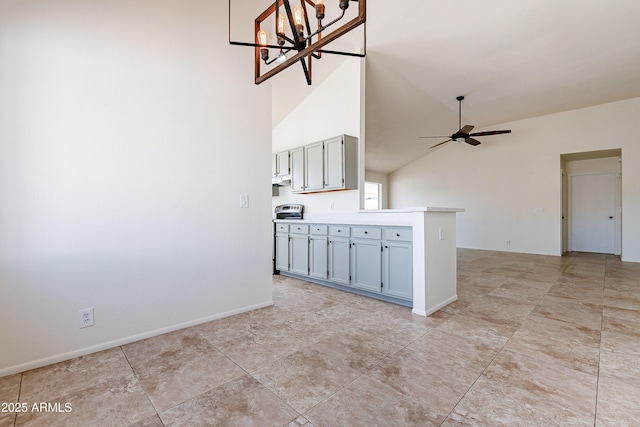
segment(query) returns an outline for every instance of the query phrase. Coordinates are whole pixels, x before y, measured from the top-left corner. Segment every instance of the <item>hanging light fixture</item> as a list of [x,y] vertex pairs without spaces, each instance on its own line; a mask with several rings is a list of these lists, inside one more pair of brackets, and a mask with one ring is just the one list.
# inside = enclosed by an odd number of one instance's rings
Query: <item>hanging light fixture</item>
[[[301,4],[291,5],[292,0],[276,0],[255,19],[255,43],[231,41],[231,0],[229,0],[229,42],[233,45],[250,46],[255,48],[255,83],[260,84],[297,62],[301,63],[307,83],[311,85],[312,81],[311,64],[312,58],[321,59],[323,53],[361,57],[366,56],[366,43],[362,54],[322,49],[328,44],[366,22],[366,0],[326,0],[334,3],[333,8],[327,7],[324,0],[299,0]],[[357,16],[340,26],[333,26],[345,18],[347,10],[352,2],[358,2]],[[277,45],[269,44],[269,29],[274,32]],[[336,16],[327,23],[323,22],[325,15]],[[274,62],[278,64],[262,72],[262,65],[271,66]],[[310,17],[318,22],[313,30]],[[279,52],[272,59],[271,50]],[[290,52],[294,53],[287,57]],[[269,28],[272,24],[274,28]]]

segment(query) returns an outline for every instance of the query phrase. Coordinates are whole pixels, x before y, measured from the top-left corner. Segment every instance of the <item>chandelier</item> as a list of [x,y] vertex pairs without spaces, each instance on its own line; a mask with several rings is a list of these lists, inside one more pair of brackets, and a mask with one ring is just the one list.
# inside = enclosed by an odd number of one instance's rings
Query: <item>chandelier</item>
[[[260,84],[297,62],[301,64],[308,85],[312,85],[312,59],[321,59],[323,54],[331,54],[361,57],[366,56],[366,41],[363,53],[355,53],[324,49],[322,48],[366,22],[366,0],[326,0],[333,3],[332,7],[325,6],[325,0],[299,0],[299,4],[293,4],[295,0],[276,0],[255,19],[255,41],[251,43],[231,40],[231,0],[229,0],[229,44],[234,45],[249,46],[255,48],[255,84]],[[337,26],[346,16],[347,11],[353,2],[358,3],[357,16]]]

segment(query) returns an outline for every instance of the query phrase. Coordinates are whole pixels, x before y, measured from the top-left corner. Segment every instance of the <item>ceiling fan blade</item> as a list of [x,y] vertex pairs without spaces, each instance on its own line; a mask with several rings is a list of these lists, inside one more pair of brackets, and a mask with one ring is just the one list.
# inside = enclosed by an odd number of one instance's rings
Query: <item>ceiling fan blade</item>
[[471,137],[465,139],[465,141],[466,143],[471,145],[476,146],[481,144],[481,142],[473,138],[469,138]]
[[419,138],[437,138],[439,139],[444,138],[448,138],[451,136],[420,136]]
[[495,131],[477,132],[475,133],[469,135],[471,136],[483,136],[494,135],[511,133],[513,131],[509,130],[499,130]]
[[458,132],[459,133],[465,134],[469,134],[469,132],[475,127],[472,125],[466,125],[462,127]]
[[435,145],[431,147],[430,146],[430,150],[432,148],[434,148],[449,142],[453,140],[449,139],[445,141]]

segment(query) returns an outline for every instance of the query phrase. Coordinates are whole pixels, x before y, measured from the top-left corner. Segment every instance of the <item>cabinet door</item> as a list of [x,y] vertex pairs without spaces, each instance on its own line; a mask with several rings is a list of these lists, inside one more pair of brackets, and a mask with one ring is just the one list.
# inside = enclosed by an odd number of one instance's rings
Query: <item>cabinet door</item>
[[312,236],[309,237],[309,276],[326,280],[328,276],[328,238],[325,236]]
[[289,271],[289,238],[288,234],[276,234],[275,238],[276,252],[276,269],[282,271]]
[[344,146],[342,137],[337,137],[324,141],[324,189],[340,189],[344,187],[344,169],[345,165],[344,160]]
[[329,240],[329,252],[328,263],[329,279],[330,281],[344,285],[350,285],[350,246],[348,238],[330,237]]
[[290,265],[289,272],[302,275],[308,275],[309,271],[308,251],[309,247],[308,235],[302,235],[290,234],[289,238],[290,246]]
[[382,274],[381,269],[382,259],[381,242],[374,240],[354,240],[352,242],[352,285],[363,290],[380,293],[382,285]]
[[272,154],[272,177],[276,177],[277,175],[277,156],[276,154]]
[[277,176],[282,176],[289,175],[290,171],[289,151],[284,151],[286,152],[276,153],[277,161]]
[[413,290],[412,267],[412,244],[405,242],[385,242],[383,250],[383,293],[396,297],[411,300]]
[[304,179],[305,174],[304,171],[304,149],[305,148],[301,147],[290,151],[291,184],[291,192],[299,192],[304,191],[305,184]]
[[304,147],[305,169],[305,191],[323,190],[324,185],[324,173],[323,169],[324,161],[324,147],[322,142],[311,144]]

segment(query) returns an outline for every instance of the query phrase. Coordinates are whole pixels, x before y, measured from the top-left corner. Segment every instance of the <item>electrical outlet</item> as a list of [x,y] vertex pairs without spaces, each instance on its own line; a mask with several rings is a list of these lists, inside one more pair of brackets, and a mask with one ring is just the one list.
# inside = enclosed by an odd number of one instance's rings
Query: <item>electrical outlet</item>
[[94,326],[94,309],[92,308],[86,308],[88,309],[79,310],[79,326],[80,328],[84,328],[92,326]]
[[509,246],[511,245],[511,240],[506,240],[506,245]]

